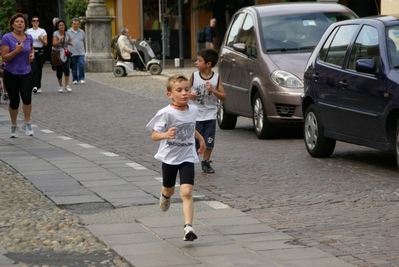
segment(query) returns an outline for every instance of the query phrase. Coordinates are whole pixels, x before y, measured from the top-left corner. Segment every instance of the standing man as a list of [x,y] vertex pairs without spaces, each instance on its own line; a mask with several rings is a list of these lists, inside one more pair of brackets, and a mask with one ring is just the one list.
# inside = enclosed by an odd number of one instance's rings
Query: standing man
[[85,79],[85,50],[86,36],[83,30],[79,28],[80,22],[78,18],[72,18],[72,27],[67,31],[70,37],[73,44],[73,46],[69,46],[69,50],[72,54],[71,60],[72,68],[73,84],[77,84],[79,81],[81,84],[85,84],[84,77]]
[[215,28],[216,23],[216,19],[214,18],[213,17],[210,21],[210,26],[205,29],[205,39],[206,43],[205,44],[205,48],[211,48],[215,49],[215,36],[216,36],[214,28]]

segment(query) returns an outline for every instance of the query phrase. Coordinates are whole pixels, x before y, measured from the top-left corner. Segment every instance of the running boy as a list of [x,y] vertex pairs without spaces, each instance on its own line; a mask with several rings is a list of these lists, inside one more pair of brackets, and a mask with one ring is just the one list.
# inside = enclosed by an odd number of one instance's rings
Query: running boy
[[[192,92],[190,96],[192,102],[198,109],[198,115],[196,121],[196,129],[203,137],[206,141],[206,148],[203,157],[203,161],[201,162],[202,170],[206,173],[215,173],[214,169],[210,165],[211,161],[210,160],[211,155],[214,145],[216,126],[217,104],[218,99],[222,101],[226,100],[226,94],[219,75],[211,70],[216,64],[218,60],[218,54],[216,50],[209,48],[198,51],[197,55],[196,66],[198,71],[194,72],[190,78],[190,82],[192,86]],[[198,149],[198,142],[196,142],[196,146]]]
[[[160,141],[159,149],[154,157],[162,162],[162,168],[163,184],[159,204],[162,211],[167,211],[171,202],[171,197],[175,191],[175,187],[177,172],[179,172],[180,180],[180,196],[183,202],[183,210],[185,222],[184,229],[184,241],[192,241],[198,238],[192,226],[194,209],[194,205],[192,193],[193,189],[195,172],[194,163],[199,162],[197,153],[202,154],[205,150],[205,143],[203,138],[195,129],[195,125],[198,109],[193,105],[188,105],[190,93],[190,88],[188,80],[185,76],[179,75],[174,75],[167,80],[167,96],[172,100],[172,104],[160,109],[147,125],[152,132],[151,138],[155,141]],[[195,145],[195,138],[199,140],[199,148],[196,152]]]

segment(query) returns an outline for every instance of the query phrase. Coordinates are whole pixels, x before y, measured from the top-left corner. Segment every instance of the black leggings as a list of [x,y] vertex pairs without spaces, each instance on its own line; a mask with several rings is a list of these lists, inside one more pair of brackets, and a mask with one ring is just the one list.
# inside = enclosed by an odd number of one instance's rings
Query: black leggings
[[164,163],[162,163],[162,168],[163,186],[167,188],[169,188],[174,187],[176,182],[177,172],[179,171],[180,180],[180,184],[189,184],[194,185],[194,181],[195,171],[194,164],[190,162],[184,162],[178,165],[171,165]]
[[4,85],[7,90],[9,97],[9,105],[11,109],[15,110],[19,108],[20,98],[22,99],[23,104],[27,105],[31,104],[32,96],[32,91],[33,77],[32,72],[24,75],[15,75],[4,69]]
[[58,80],[62,79],[63,73],[65,76],[69,76],[70,74],[70,58],[66,58],[68,59],[61,65],[56,67],[56,75],[58,79]]
[[32,60],[31,65],[33,76],[33,87],[41,88],[42,72],[43,66],[45,62],[45,55],[43,50],[40,50],[40,52],[35,52],[35,57],[33,61]]

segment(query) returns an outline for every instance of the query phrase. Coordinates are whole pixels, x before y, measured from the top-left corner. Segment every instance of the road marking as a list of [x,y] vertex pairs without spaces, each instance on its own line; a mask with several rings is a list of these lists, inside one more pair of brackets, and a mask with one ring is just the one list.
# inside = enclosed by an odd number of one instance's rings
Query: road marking
[[215,209],[230,209],[230,207],[229,206],[217,201],[202,201],[202,203],[206,204],[211,207]]
[[43,131],[41,132],[48,133],[53,133],[55,132],[47,129],[44,129],[40,131]]
[[72,140],[72,138],[65,136],[58,136],[58,138],[65,140]]
[[133,162],[129,163],[126,163],[126,165],[127,165],[134,168],[134,169],[139,170],[146,170],[147,168],[137,163]]
[[94,148],[94,146],[87,144],[77,144],[80,146],[84,148]]
[[103,154],[110,157],[117,157],[120,155],[110,152],[100,152]]

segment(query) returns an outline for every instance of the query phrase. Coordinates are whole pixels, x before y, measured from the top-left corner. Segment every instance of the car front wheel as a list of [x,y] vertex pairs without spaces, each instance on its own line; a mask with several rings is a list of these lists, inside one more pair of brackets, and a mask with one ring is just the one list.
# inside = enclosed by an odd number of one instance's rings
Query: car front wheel
[[329,157],[333,153],[336,144],[336,140],[324,136],[324,129],[321,121],[314,105],[310,105],[305,114],[304,131],[304,137],[306,148],[309,154],[313,157],[323,158],[324,157]]
[[253,122],[254,130],[256,134],[259,139],[269,139],[274,137],[275,135],[275,127],[273,124],[268,121],[267,116],[266,110],[262,99],[259,93],[260,92],[257,92],[254,97],[253,102],[252,109],[253,107]]
[[217,103],[218,110],[217,113],[217,120],[218,124],[221,129],[234,129],[236,125],[237,120],[237,116],[235,115],[230,114],[226,112],[223,102],[220,100],[218,100]]

